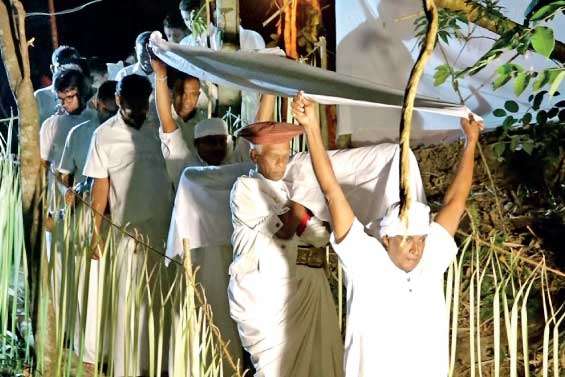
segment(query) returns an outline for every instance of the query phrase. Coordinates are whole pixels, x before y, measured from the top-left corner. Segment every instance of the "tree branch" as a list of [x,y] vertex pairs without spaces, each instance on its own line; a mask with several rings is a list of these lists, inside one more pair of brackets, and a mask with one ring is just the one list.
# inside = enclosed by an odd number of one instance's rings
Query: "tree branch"
[[[507,34],[505,33],[513,31],[517,33],[523,30],[525,27],[505,17],[501,17],[490,13],[485,17],[487,13],[487,9],[473,2],[468,2],[464,0],[435,0],[436,7],[454,11],[461,11],[467,15],[469,21],[490,31],[499,35]],[[555,41],[555,47],[550,57],[550,58],[558,61],[565,64],[565,44],[559,41]]]

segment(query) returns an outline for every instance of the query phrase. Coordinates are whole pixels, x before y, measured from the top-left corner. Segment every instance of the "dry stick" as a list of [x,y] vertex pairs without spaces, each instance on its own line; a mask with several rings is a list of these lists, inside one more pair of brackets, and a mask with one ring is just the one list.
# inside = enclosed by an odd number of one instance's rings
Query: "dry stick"
[[[483,245],[488,246],[498,252],[518,259],[523,262],[535,267],[538,266],[541,262],[530,258],[518,255],[512,252],[484,240],[475,235],[473,238],[478,242]],[[544,269],[560,277],[565,278],[565,272],[560,271],[556,269],[545,266],[544,265]],[[458,229],[457,233],[465,237],[471,237],[471,235]]]
[[498,195],[496,191],[496,187],[489,167],[485,157],[483,153],[482,148],[479,142],[477,142],[477,148],[482,161],[490,183],[491,184],[494,197],[501,223],[502,228],[505,234],[508,235],[507,228],[505,224],[502,209]]
[[404,224],[408,223],[408,213],[412,199],[412,194],[410,188],[410,144],[411,125],[414,103],[417,92],[419,81],[423,73],[426,63],[433,52],[437,36],[438,26],[438,14],[437,9],[433,0],[423,0],[424,11],[428,21],[428,25],[424,44],[410,74],[409,80],[404,95],[404,101],[402,111],[400,127],[400,151],[401,155],[400,172],[400,217]]

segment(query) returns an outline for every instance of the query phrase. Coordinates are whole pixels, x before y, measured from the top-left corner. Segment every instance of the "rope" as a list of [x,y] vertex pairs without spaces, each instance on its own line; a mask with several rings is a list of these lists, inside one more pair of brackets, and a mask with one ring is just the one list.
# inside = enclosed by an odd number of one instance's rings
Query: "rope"
[[404,100],[400,125],[400,151],[401,155],[400,172],[400,217],[404,224],[408,224],[408,213],[412,199],[412,194],[410,190],[410,139],[412,118],[414,103],[416,97],[418,85],[426,64],[433,51],[437,37],[438,25],[438,14],[437,9],[433,0],[423,0],[424,9],[428,24],[425,40],[419,55],[411,71],[410,76],[404,95]]
[[69,9],[57,12],[33,12],[27,13],[26,17],[43,16],[55,16],[68,14],[77,12],[93,4],[98,3],[104,1],[102,0],[94,0],[85,4]]

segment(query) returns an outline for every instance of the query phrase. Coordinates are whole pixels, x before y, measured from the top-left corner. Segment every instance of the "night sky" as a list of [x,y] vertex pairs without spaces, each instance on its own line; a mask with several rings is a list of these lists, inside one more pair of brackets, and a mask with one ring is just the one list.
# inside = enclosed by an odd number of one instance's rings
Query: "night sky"
[[[57,25],[59,36],[59,43],[75,46],[84,57],[99,57],[108,62],[114,62],[125,59],[129,54],[133,53],[134,41],[138,33],[147,30],[162,30],[162,21],[168,11],[178,9],[178,0],[104,0],[73,14],[57,16]],[[52,47],[49,21],[49,17],[40,16],[27,18],[27,28],[28,38],[35,38],[35,48],[31,49],[31,62],[33,73],[33,80],[36,87],[41,86],[39,79],[42,74],[50,76],[49,67]],[[270,39],[268,35],[274,32],[274,22],[268,30],[262,30],[261,23],[273,13],[272,0],[240,0],[240,14],[242,26],[262,33],[267,43]],[[27,12],[48,12],[48,0],[23,0]],[[72,8],[88,2],[88,0],[54,0],[56,11]]]
[[[162,30],[162,21],[168,11],[178,11],[178,0],[103,0],[75,13],[57,16],[57,24],[59,43],[76,47],[83,57],[97,57],[106,62],[116,62],[124,59],[134,51],[135,38],[140,32],[148,30]],[[34,39],[34,46],[30,48],[30,59],[33,85],[36,89],[49,84],[51,73],[49,69],[51,54],[53,50],[49,20],[47,16],[35,16],[26,18],[27,39]],[[271,40],[270,35],[274,33],[276,20],[272,22],[264,29],[261,23],[276,11],[275,0],[240,0],[240,18],[243,27],[260,32],[267,43]],[[326,30],[321,32],[328,38],[330,70],[334,65],[333,46],[335,46],[335,18],[333,0],[322,0],[321,5],[325,6],[323,17]],[[8,89],[3,65],[0,69],[0,87],[2,94],[0,105],[0,116],[5,117],[14,105]],[[48,0],[22,0],[27,13],[38,12],[48,12]],[[54,0],[56,12],[87,4],[89,0]]]

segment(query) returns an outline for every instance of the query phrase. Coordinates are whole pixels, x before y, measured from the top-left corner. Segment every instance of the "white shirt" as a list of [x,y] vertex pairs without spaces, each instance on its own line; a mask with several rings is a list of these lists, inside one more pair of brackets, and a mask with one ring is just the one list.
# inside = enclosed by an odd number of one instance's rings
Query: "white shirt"
[[72,128],[67,137],[58,170],[64,174],[73,174],[74,178],[74,184],[85,182],[86,178],[83,174],[84,167],[91,142],[92,136],[94,132],[99,125],[98,121],[91,121]]
[[66,140],[69,133],[73,127],[83,124],[93,123],[97,123],[97,119],[96,112],[90,108],[86,108],[80,115],[70,115],[66,114],[50,116],[42,125],[40,129],[40,155],[42,160],[48,161],[52,164],[53,170],[59,166]]
[[133,64],[125,67],[118,72],[115,79],[116,81],[120,81],[123,77],[133,74],[135,74],[146,77],[149,79],[153,88],[155,87],[155,75],[153,72],[149,74],[148,74],[144,71],[143,70],[138,61],[138,63]]
[[[83,174],[95,178],[109,178],[111,187],[109,200],[112,220],[121,226],[128,223],[137,228],[143,233],[150,233],[155,228],[159,228],[158,239],[150,239],[159,243],[166,238],[166,228],[170,220],[172,201],[171,183],[168,178],[163,157],[161,151],[157,127],[145,122],[139,130],[126,125],[119,113],[104,123],[94,132]],[[162,225],[165,224],[165,234],[161,234]]]
[[39,89],[34,92],[34,96],[37,102],[40,120],[40,124],[43,124],[44,121],[52,115],[56,114],[58,111],[59,102],[56,93],[55,93],[52,85]]
[[415,269],[407,274],[394,265],[384,247],[377,239],[366,234],[363,225],[355,219],[346,237],[338,244],[332,234],[331,242],[343,265],[346,279],[347,294],[346,357],[346,377],[362,377],[385,376],[405,377],[422,376],[439,377],[448,375],[448,322],[443,289],[444,283],[443,274],[457,253],[457,246],[452,236],[440,225],[434,222],[426,239],[422,259]]

